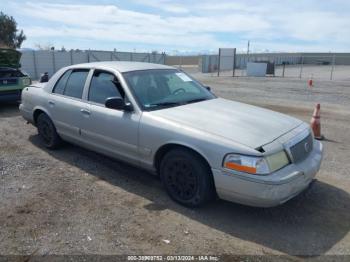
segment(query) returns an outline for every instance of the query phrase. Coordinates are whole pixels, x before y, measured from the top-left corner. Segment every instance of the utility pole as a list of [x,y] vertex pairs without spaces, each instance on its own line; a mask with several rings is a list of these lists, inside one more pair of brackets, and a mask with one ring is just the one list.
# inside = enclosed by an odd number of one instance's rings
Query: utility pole
[[335,64],[335,55],[334,53],[332,60],[332,64],[331,71],[330,80],[333,80],[333,75]]
[[[250,40],[248,40],[247,45],[247,63],[249,62],[249,58],[250,46]],[[247,66],[247,64],[245,65]]]
[[219,48],[218,63],[218,69],[217,74],[218,78],[220,74],[220,64],[221,60],[220,62],[221,52],[221,48]]

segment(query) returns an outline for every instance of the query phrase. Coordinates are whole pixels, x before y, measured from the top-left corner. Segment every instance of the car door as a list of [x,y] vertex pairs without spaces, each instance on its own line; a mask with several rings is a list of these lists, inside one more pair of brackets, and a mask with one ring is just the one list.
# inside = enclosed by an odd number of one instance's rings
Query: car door
[[82,120],[89,113],[86,109],[87,104],[82,99],[87,77],[89,73],[89,69],[72,69],[74,70],[69,70],[62,75],[55,85],[51,94],[47,102],[48,102],[49,112],[58,132],[64,139],[69,140],[78,141],[81,139],[80,135],[80,131]]
[[134,162],[138,165],[138,149],[137,145],[138,141],[138,128],[140,117],[140,113],[136,112],[128,112],[114,109],[106,108],[104,104],[106,99],[110,97],[122,97],[126,100],[128,100],[123,88],[119,81],[117,76],[114,73],[102,70],[94,70],[89,87],[87,98],[89,105],[90,114],[84,121],[81,135],[84,139],[85,143],[87,143],[96,150],[109,155],[128,161]]

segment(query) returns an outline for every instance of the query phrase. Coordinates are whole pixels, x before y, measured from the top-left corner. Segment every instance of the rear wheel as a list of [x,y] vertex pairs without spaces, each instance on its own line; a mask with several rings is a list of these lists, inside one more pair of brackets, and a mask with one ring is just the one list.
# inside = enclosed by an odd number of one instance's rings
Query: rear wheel
[[186,149],[176,149],[167,153],[161,161],[160,170],[160,174],[162,182],[171,198],[181,204],[190,207],[197,207],[206,203],[212,199],[214,195],[214,186],[211,171],[206,162],[197,155]]
[[58,147],[62,144],[62,141],[58,134],[57,135],[56,129],[52,121],[45,113],[42,113],[38,116],[37,121],[37,126],[38,132],[44,145],[48,148],[50,149],[54,149]]

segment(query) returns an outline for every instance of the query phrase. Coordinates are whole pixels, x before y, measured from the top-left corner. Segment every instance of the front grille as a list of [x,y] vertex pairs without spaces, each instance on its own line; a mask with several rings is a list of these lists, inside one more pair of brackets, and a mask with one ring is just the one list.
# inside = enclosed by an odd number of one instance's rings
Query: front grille
[[18,79],[16,78],[12,78],[8,79],[0,79],[0,86],[15,85],[17,85],[18,81]]
[[309,135],[302,140],[296,144],[290,147],[290,151],[293,158],[293,162],[296,163],[300,162],[306,159],[311,152],[313,148],[313,139],[311,133]]

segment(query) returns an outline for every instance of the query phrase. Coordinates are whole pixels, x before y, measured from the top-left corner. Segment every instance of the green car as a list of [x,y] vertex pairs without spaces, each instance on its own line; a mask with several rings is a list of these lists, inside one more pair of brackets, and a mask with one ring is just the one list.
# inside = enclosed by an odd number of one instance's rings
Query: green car
[[7,101],[19,101],[21,98],[21,93],[23,88],[31,84],[31,80],[29,76],[25,73],[20,70],[20,61],[21,53],[13,49],[8,49],[0,48],[0,102]]

